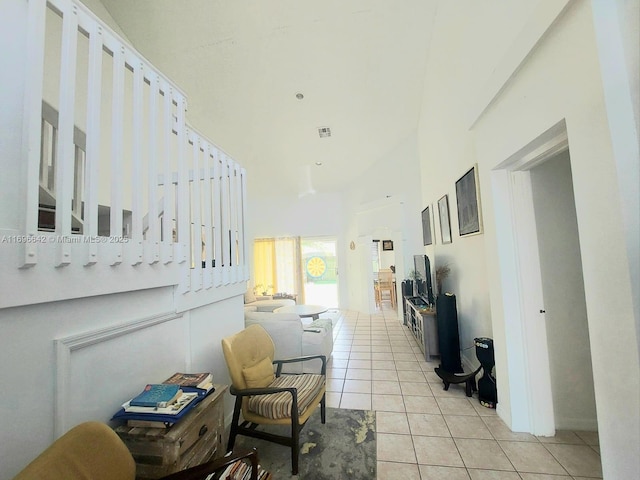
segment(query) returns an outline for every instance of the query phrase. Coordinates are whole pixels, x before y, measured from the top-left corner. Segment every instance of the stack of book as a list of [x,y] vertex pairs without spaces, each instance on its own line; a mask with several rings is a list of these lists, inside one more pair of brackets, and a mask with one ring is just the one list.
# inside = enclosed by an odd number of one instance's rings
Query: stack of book
[[213,378],[211,373],[198,373],[192,374],[177,372],[163,382],[163,384],[178,385],[184,390],[189,391],[190,389],[204,391],[207,393],[213,389]]
[[141,393],[124,403],[119,411],[113,416],[111,420],[126,420],[128,425],[134,427],[146,427],[165,428],[174,424],[196,404],[208,394],[214,390],[211,373],[204,373],[190,374],[178,372],[159,384],[147,384]]
[[[251,476],[251,464],[241,460],[240,460],[230,465],[220,474],[211,474],[204,479],[206,480],[218,479],[221,480],[250,480]],[[257,480],[271,480],[272,477],[271,473],[265,470],[258,464],[258,469]]]

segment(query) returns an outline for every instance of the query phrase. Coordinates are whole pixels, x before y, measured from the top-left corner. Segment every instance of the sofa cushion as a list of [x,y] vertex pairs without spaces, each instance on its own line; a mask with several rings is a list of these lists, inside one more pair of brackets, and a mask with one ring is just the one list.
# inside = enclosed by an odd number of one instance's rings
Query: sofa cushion
[[[316,375],[308,374],[306,375],[283,375],[275,379],[269,386],[274,388],[279,387],[293,387],[297,388],[298,410],[300,415],[308,408],[310,403],[319,393],[325,385],[325,376],[321,375]],[[250,410],[264,417],[275,419],[288,418],[291,414],[292,402],[293,404],[291,392],[286,391],[273,394],[252,396],[249,401],[248,406]]]
[[275,378],[272,361],[268,358],[264,358],[254,366],[242,368],[242,371],[244,379],[248,388],[263,388],[269,385]]
[[280,307],[291,305],[295,305],[295,301],[288,299],[278,299],[274,300],[270,299],[268,300],[257,300],[251,304],[256,306],[258,311],[268,312],[272,312],[276,309]]
[[297,322],[300,323],[300,318],[297,314],[287,313],[277,313],[260,311],[259,309],[253,310],[249,310],[246,306],[244,313],[245,319],[245,324],[252,323],[279,321]]

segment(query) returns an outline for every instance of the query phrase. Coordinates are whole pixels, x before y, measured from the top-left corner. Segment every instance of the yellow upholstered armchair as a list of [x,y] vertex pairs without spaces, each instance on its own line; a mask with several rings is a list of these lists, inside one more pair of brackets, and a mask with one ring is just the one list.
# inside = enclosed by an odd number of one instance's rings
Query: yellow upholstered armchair
[[[108,425],[98,422],[86,422],[76,426],[63,435],[37,457],[16,476],[13,480],[135,480],[136,466],[132,456],[124,443]],[[166,476],[161,480],[201,480],[211,473],[218,472],[229,465],[244,458],[251,460],[251,480],[257,480],[258,462],[256,450],[246,452],[236,453]]]
[[[236,397],[227,451],[232,450],[238,434],[274,442],[291,448],[293,476],[298,473],[299,442],[300,431],[320,403],[321,421],[324,425],[326,418],[325,394],[326,390],[326,356],[319,355],[290,359],[274,360],[274,343],[264,328],[256,323],[235,334],[222,340],[223,351],[232,382],[230,393]],[[319,358],[322,362],[319,374],[282,374],[283,364],[310,360]],[[256,430],[257,425],[286,425],[291,427],[291,436],[277,435],[266,431]],[[242,412],[243,422],[239,420]]]

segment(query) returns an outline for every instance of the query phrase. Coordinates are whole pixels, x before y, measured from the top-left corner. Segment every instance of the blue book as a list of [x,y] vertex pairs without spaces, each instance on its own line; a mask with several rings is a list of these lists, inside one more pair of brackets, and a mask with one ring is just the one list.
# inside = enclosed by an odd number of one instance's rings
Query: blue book
[[167,406],[176,401],[176,400],[180,395],[180,385],[160,384],[147,384],[143,391],[137,396],[130,400],[130,406],[153,407],[163,408]]

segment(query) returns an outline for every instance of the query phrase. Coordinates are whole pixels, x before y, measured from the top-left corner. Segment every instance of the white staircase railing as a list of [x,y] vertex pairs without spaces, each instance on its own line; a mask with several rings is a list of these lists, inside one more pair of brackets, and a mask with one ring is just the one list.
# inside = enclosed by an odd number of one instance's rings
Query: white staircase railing
[[[107,265],[124,269],[143,265],[181,265],[181,277],[175,280],[180,292],[191,292],[247,281],[248,274],[244,229],[246,189],[246,172],[222,150],[186,124],[186,98],[182,91],[80,3],[74,0],[29,0],[30,38],[28,68],[37,75],[29,87],[30,97],[25,101],[27,141],[26,196],[24,233],[29,239],[51,234],[50,244],[55,244],[55,254],[50,266],[62,268],[78,263],[84,266]],[[41,267],[43,250],[37,241],[26,241],[20,264],[22,268]],[[52,233],[38,223],[38,205],[45,205],[55,217]],[[78,142],[78,131],[83,134],[82,142]],[[82,241],[65,241],[73,236]]]

